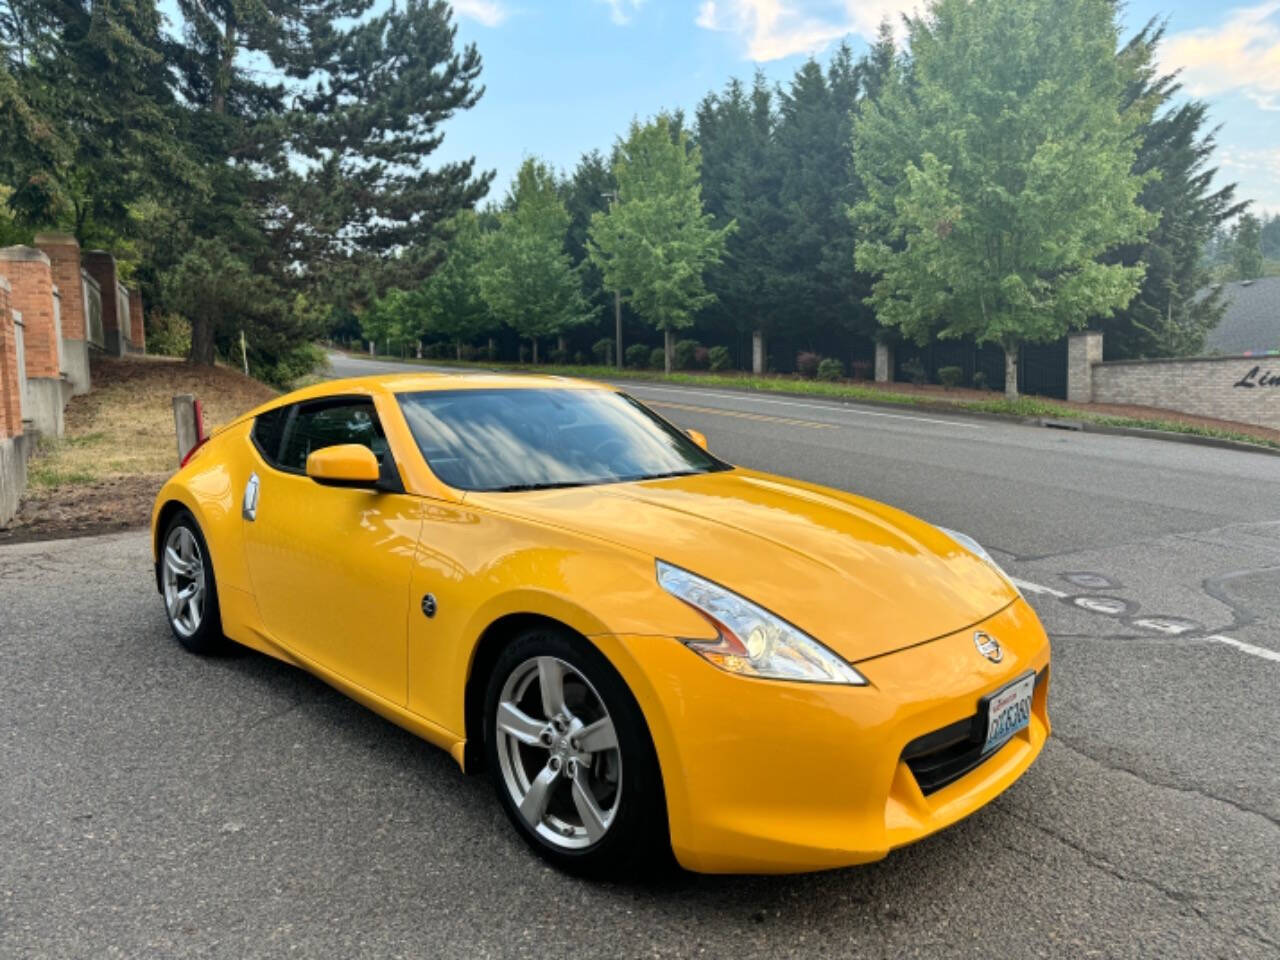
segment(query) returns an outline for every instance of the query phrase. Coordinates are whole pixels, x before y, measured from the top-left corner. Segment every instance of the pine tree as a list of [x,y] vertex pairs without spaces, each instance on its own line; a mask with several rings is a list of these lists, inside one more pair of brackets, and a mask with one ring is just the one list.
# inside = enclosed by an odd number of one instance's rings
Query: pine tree
[[1213,131],[1204,132],[1208,108],[1203,102],[1182,100],[1176,76],[1159,74],[1155,60],[1165,27],[1153,21],[1146,24],[1117,54],[1130,79],[1122,101],[1125,109],[1139,111],[1145,120],[1133,171],[1140,175],[1158,174],[1144,185],[1138,202],[1159,219],[1143,243],[1128,244],[1110,252],[1103,261],[1131,266],[1142,263],[1147,267],[1140,290],[1131,302],[1112,317],[1094,319],[1090,325],[1104,332],[1104,348],[1109,358],[1151,357],[1189,355],[1203,350],[1206,334],[1218,323],[1226,307],[1220,290],[1204,291],[1210,280],[1202,252],[1222,223],[1237,215],[1245,205],[1234,202],[1235,184],[1214,187],[1216,170],[1208,165],[1215,147]]
[[1262,276],[1263,268],[1263,258],[1261,248],[1261,223],[1257,216],[1245,212],[1239,218],[1232,232],[1232,263],[1236,279],[1243,280],[1253,280]]

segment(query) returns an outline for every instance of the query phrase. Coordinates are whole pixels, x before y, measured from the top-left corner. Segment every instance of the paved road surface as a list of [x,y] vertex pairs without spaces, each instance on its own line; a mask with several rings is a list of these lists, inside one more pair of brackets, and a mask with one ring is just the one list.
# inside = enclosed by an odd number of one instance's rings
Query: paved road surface
[[[676,877],[659,886],[586,884],[545,869],[513,837],[485,781],[460,775],[449,759],[295,670],[253,654],[209,662],[183,654],[170,639],[150,575],[145,534],[1,548],[0,560],[0,956],[384,956],[1277,957],[1280,948],[1280,459],[1188,445],[1038,429],[989,421],[646,384],[628,388],[679,424],[703,430],[723,458],[868,494],[979,537],[1023,584],[1055,640],[1054,737],[1030,772],[994,804],[952,829],[866,868],[791,878]],[[341,359],[340,374],[376,369],[366,361]]]

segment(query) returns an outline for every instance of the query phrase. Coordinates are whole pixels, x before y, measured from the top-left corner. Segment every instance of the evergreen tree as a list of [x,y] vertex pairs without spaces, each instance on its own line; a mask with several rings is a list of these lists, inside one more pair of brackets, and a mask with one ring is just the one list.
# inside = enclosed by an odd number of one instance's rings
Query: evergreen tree
[[[566,237],[566,248],[572,261],[581,272],[583,287],[589,304],[598,314],[610,317],[610,329],[614,328],[615,292],[606,289],[600,269],[588,256],[587,243],[592,214],[606,210],[616,189],[616,185],[609,165],[599,150],[592,150],[582,156],[572,175],[561,183],[561,193],[570,219]],[[622,357],[621,329],[616,331],[615,357]]]
[[570,218],[557,190],[556,177],[546,165],[531,157],[522,164],[499,218],[499,229],[488,237],[479,279],[482,295],[494,317],[531,341],[533,362],[538,363],[538,338],[555,335],[563,336],[569,329],[591,319],[592,311],[582,294],[580,274],[573,267],[564,246]]
[[1236,279],[1243,280],[1255,280],[1263,275],[1263,258],[1261,248],[1261,224],[1257,216],[1246,212],[1240,216],[1232,233],[1232,262]]
[[633,122],[628,138],[617,145],[613,171],[618,184],[618,203],[607,211],[593,214],[589,242],[590,257],[600,266],[607,287],[625,291],[637,314],[664,332],[665,369],[670,372],[673,355],[673,331],[690,327],[698,310],[715,302],[715,295],[706,290],[704,272],[723,258],[726,237],[736,228],[733,222],[717,229],[702,204],[699,171],[702,156],[682,128],[679,118],[662,114],[646,125]]
[[1139,195],[1139,204],[1159,218],[1144,242],[1125,245],[1110,252],[1103,261],[1131,266],[1142,263],[1147,267],[1139,293],[1111,318],[1095,318],[1090,325],[1104,332],[1104,348],[1109,358],[1191,355],[1202,351],[1207,332],[1218,323],[1226,307],[1220,290],[1203,291],[1209,284],[1209,272],[1202,255],[1205,247],[1223,222],[1237,215],[1245,205],[1234,202],[1235,184],[1213,187],[1216,169],[1208,166],[1215,145],[1212,131],[1204,132],[1208,107],[1201,101],[1173,102],[1181,90],[1174,75],[1160,75],[1156,68],[1156,55],[1165,27],[1151,21],[1119,51],[1119,61],[1130,77],[1123,101],[1125,109],[1138,111],[1145,119],[1133,172],[1144,176],[1154,173]]
[[735,222],[738,228],[726,238],[724,261],[707,270],[707,284],[718,299],[707,311],[708,322],[753,336],[753,342],[762,342],[766,331],[786,308],[785,280],[779,272],[778,238],[785,225],[779,202],[782,161],[775,139],[776,114],[772,95],[762,74],[758,73],[749,92],[737,79],[730,81],[721,94],[710,94],[699,104],[696,115],[697,143],[702,156],[701,175],[703,203],[719,227]]
[[1280,260],[1280,212],[1263,218],[1260,233],[1260,246],[1263,257],[1269,260]]
[[911,72],[895,68],[879,99],[862,112],[855,124],[854,157],[869,198],[854,208],[860,234],[856,265],[877,275],[871,298],[882,322],[920,340],[966,336],[1002,345],[1006,358],[1006,396],[1017,397],[1017,353],[1022,343],[1056,341],[1072,328],[1126,306],[1141,286],[1143,267],[1100,263],[1098,257],[1116,245],[1139,242],[1157,219],[1135,202],[1146,178],[1132,172],[1141,115],[1119,109],[1126,79],[1116,56],[1117,29],[1110,0],[939,0],[925,17],[909,20]]

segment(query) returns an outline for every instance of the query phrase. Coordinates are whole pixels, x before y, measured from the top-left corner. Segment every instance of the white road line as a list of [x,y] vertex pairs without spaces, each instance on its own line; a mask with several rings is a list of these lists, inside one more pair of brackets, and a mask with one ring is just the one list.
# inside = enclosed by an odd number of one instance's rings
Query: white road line
[[1214,635],[1204,638],[1209,641],[1228,645],[1247,654],[1275,662],[1280,662],[1280,652],[1255,645],[1222,635]]
[[1069,595],[1065,592],[1046,586],[1015,578],[1010,578],[1013,584],[1024,592],[1047,595],[1062,599],[1067,598]]
[[861,416],[882,417],[956,426],[973,429],[984,429],[983,425],[963,421],[866,410],[846,405],[829,405],[786,400],[731,393],[712,392],[701,388],[679,389],[657,387],[628,385],[628,390],[635,393],[647,392],[672,393],[688,396],[716,397],[736,400],[824,410],[830,413],[844,412]]

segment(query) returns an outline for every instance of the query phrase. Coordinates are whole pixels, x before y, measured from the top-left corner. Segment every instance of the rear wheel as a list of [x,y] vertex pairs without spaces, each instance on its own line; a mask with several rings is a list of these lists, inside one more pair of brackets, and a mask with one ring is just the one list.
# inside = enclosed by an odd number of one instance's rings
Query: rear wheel
[[174,515],[165,531],[161,549],[161,585],[168,621],[175,638],[189,651],[205,655],[225,652],[230,645],[222,633],[216,585],[206,542],[193,516],[184,510]]
[[541,628],[523,633],[502,652],[490,678],[486,701],[486,746],[491,775],[503,807],[519,832],[541,856],[564,870],[593,875],[621,875],[668,864],[671,860],[664,796],[656,757],[641,711],[621,678],[599,651],[577,635],[557,629]]

